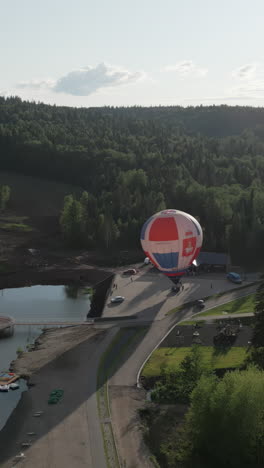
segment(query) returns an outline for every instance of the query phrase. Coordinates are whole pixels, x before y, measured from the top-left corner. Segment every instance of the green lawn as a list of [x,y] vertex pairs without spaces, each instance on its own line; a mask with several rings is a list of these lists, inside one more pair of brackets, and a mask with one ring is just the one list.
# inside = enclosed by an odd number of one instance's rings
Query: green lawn
[[186,307],[187,307],[191,304],[189,303],[185,303],[172,309],[166,313],[166,316],[169,315],[173,314],[177,312],[178,312]]
[[4,223],[0,222],[0,228],[9,231],[27,232],[31,232],[33,229],[32,227],[26,224],[18,223]]
[[2,215],[0,218],[0,222],[7,223],[24,223],[27,219],[28,221],[28,216],[18,216],[12,215],[8,216]]
[[254,312],[255,300],[255,294],[251,294],[251,295],[246,296],[227,303],[201,313],[196,315],[196,317],[199,317],[215,315],[221,315],[221,314],[225,315],[234,313],[235,314],[242,313],[240,314]]
[[[144,367],[142,372],[142,376],[150,378],[149,377],[159,376],[161,372],[162,367],[166,366],[173,370],[177,370],[181,362],[188,353],[190,353],[190,347],[177,347],[175,348],[159,348],[155,350],[151,357]],[[246,356],[246,347],[232,347],[225,351],[221,351],[213,347],[206,347],[202,346],[201,349],[203,363],[207,369],[234,368],[239,367],[243,362]]]
[[[223,291],[219,293],[214,294],[203,298],[205,301],[209,299],[215,298],[219,298],[230,294],[230,292],[248,288],[252,286],[247,284],[248,285],[237,286],[236,288],[228,290]],[[187,302],[172,309],[165,314],[168,315],[176,313],[185,308],[190,307],[194,305],[196,301],[190,301],[192,302]],[[208,314],[210,313],[206,312],[202,315],[210,315]],[[259,282],[255,282],[254,284],[258,283]]]
[[194,325],[202,325],[207,322],[204,320],[186,320],[188,321],[181,322],[177,324],[177,326]]

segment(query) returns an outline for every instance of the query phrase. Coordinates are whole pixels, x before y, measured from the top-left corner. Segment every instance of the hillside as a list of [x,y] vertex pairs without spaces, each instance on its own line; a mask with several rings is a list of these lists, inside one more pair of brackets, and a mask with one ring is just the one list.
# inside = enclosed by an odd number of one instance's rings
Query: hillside
[[9,209],[20,216],[41,217],[54,217],[58,218],[63,206],[63,201],[65,196],[70,193],[80,194],[81,189],[73,186],[61,183],[24,175],[13,172],[0,171],[0,184],[8,185],[11,190],[11,196],[9,204]]
[[[16,205],[21,213],[24,204],[33,216],[57,216],[65,191],[45,181],[54,181],[79,187],[87,192],[85,196],[85,228],[75,243],[86,248],[134,249],[139,247],[139,232],[144,221],[155,212],[166,207],[172,207],[186,211],[199,218],[204,231],[204,250],[230,251],[233,262],[240,264],[261,264],[264,253],[264,108],[217,106],[204,107],[102,108],[78,109],[25,102],[18,98],[0,98],[0,149],[2,170],[43,179],[43,184],[31,180],[17,197]],[[72,199],[72,215],[77,220],[82,207]],[[36,196],[37,203],[30,203],[31,198],[35,198],[35,187],[40,195]],[[67,187],[66,192],[76,194],[75,188]],[[55,202],[50,199],[49,191],[54,194]],[[15,183],[12,198],[16,191]]]

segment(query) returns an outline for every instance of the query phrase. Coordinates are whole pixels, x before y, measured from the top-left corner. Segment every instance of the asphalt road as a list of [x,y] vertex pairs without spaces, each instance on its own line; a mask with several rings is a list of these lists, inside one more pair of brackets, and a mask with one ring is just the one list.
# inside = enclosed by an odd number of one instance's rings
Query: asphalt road
[[[146,455],[141,433],[138,428],[141,424],[137,420],[137,410],[144,401],[144,396],[137,392],[136,386],[140,369],[153,351],[178,322],[189,319],[196,313],[202,312],[195,307],[188,306],[172,314],[166,315],[166,313],[175,307],[184,303],[226,291],[225,295],[207,300],[204,311],[256,291],[256,285],[251,285],[247,288],[234,290],[235,285],[227,281],[224,275],[209,275],[187,278],[183,279],[184,289],[176,295],[171,292],[171,282],[162,275],[148,269],[132,279],[117,275],[116,280],[117,288],[114,288],[113,295],[125,295],[125,302],[114,307],[107,303],[104,310],[104,317],[112,315],[119,316],[136,314],[138,319],[128,322],[133,326],[148,323],[149,328],[146,334],[132,348],[129,346],[125,356],[120,360],[120,364],[109,380],[112,411],[112,421],[121,458],[125,460],[127,468],[133,468],[137,466],[147,467],[152,466]],[[115,400],[118,394],[118,406]],[[252,280],[257,280],[253,275]],[[125,326],[124,321],[121,326]]]

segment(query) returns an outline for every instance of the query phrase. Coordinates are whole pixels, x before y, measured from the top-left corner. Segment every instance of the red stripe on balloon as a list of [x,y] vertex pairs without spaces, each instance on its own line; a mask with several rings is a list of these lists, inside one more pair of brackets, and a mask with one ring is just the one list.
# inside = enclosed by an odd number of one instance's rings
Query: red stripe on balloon
[[149,240],[152,241],[166,241],[177,240],[179,239],[177,226],[175,220],[172,216],[167,218],[158,218],[154,220],[151,226],[149,234]]
[[163,271],[163,273],[167,276],[181,276],[185,274],[185,271],[176,273],[166,273],[166,271]]

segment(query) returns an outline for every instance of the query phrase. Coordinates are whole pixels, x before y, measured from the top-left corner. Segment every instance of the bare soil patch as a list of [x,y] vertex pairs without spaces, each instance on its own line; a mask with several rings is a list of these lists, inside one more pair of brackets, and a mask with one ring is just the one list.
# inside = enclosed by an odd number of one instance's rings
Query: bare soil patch
[[148,449],[143,440],[142,426],[138,411],[144,405],[146,397],[146,392],[142,389],[134,388],[126,386],[109,386],[110,403],[111,407],[113,429],[116,439],[118,451],[120,458],[121,465],[127,468],[148,468],[153,467],[153,465],[149,458],[151,454]]

